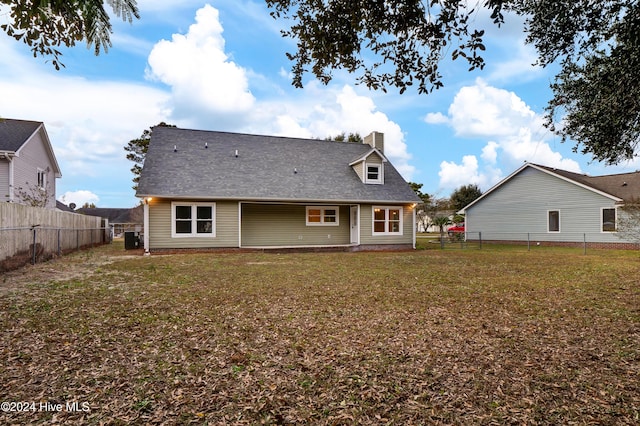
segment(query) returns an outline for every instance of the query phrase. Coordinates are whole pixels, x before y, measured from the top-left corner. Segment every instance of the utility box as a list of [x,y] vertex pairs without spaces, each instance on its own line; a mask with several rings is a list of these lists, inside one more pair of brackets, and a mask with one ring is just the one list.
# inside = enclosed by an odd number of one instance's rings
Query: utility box
[[139,238],[136,232],[125,232],[124,235],[124,241],[125,249],[128,250],[133,249],[137,249],[139,246]]

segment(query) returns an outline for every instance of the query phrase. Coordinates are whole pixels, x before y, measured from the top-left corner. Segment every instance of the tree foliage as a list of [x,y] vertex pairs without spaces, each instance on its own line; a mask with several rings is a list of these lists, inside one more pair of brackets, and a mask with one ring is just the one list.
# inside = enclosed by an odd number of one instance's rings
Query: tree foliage
[[[135,190],[137,190],[139,180],[151,137],[153,126],[151,128],[144,130],[140,138],[134,139],[128,142],[128,144],[123,149],[129,153],[126,156],[127,159],[135,163],[131,170],[134,175],[133,179],[134,185],[131,187]],[[177,127],[174,125],[168,124],[164,122],[160,122],[156,127]]]
[[[429,92],[443,85],[438,63],[448,54],[453,59],[464,59],[470,70],[484,67],[484,60],[478,53],[486,49],[483,43],[484,30],[476,28],[473,19],[476,9],[464,7],[463,2],[455,0],[393,0],[389,1],[369,0],[352,1],[348,0],[319,1],[315,0],[266,0],[272,16],[293,22],[289,28],[282,31],[283,35],[297,40],[297,51],[286,55],[293,63],[293,84],[297,87],[303,87],[302,76],[309,70],[321,81],[326,84],[331,80],[333,69],[345,69],[352,73],[358,73],[357,79],[371,88],[385,90],[389,86],[396,86],[402,94],[408,87],[417,84],[419,93]],[[488,0],[483,5],[490,9],[495,23],[501,23],[503,19],[501,12],[504,0]],[[371,63],[368,59],[368,53],[373,53],[375,58]]]
[[427,204],[430,203],[431,197],[429,194],[426,194],[421,191],[423,184],[419,183],[412,182],[408,182],[409,185],[414,191],[421,199],[423,204]]
[[4,0],[0,0],[0,5],[9,5],[9,22],[0,26],[6,34],[28,45],[33,53],[34,57],[39,56],[52,57],[52,63],[57,70],[63,65],[60,61],[61,52],[57,49],[61,46],[73,47],[76,43],[85,40],[89,48],[93,48],[96,55],[103,51],[107,52],[111,45],[110,36],[112,32],[112,27],[109,13],[105,6],[106,2],[114,14],[125,21],[133,22],[133,18],[140,18],[136,0]]
[[358,132],[346,134],[347,133],[343,132],[342,133],[333,137],[328,137],[324,140],[342,142],[346,142],[363,143],[363,139]]
[[[560,71],[552,85],[553,97],[547,108],[547,125],[565,141],[572,139],[581,143],[574,146],[574,151],[589,154],[595,159],[610,164],[616,164],[623,160],[633,159],[637,154],[640,135],[640,86],[636,75],[640,66],[640,13],[637,2],[604,1],[593,12],[594,18],[585,22],[570,22],[560,28],[555,28],[550,32],[555,37],[542,38],[542,24],[534,22],[537,36],[541,60],[549,61],[554,58],[551,54],[541,55],[552,50],[550,44],[562,41],[561,29],[567,27],[582,31],[588,35],[581,40],[576,33],[571,36],[580,40],[577,46],[566,46],[567,52]],[[574,10],[568,10],[563,12],[566,19],[575,19]],[[585,0],[574,4],[587,7]]]
[[[539,66],[559,63],[560,71],[552,83],[553,97],[547,108],[547,126],[564,140],[576,142],[573,150],[592,155],[594,159],[614,164],[638,155],[640,86],[636,77],[639,61],[640,23],[637,0],[486,0],[471,2],[459,0],[359,0],[266,0],[273,17],[282,19],[291,25],[281,33],[296,41],[296,52],[286,54],[292,62],[293,85],[303,87],[303,76],[309,72],[326,85],[331,79],[335,70],[344,69],[356,75],[357,81],[373,89],[397,88],[400,93],[415,85],[419,93],[426,93],[443,86],[443,77],[438,67],[445,59],[462,60],[469,70],[482,69],[486,63],[483,58],[485,29],[482,24],[499,26],[509,18],[508,12],[525,17],[524,31],[527,41],[537,49]],[[493,24],[477,18],[480,11],[490,14]]]
[[444,232],[444,227],[451,224],[452,223],[451,219],[447,216],[437,216],[432,219],[432,224],[433,226],[437,226],[439,229],[439,231],[442,235]]
[[460,187],[453,191],[450,198],[453,209],[456,211],[460,210],[470,203],[474,201],[482,195],[482,192],[478,186],[474,184],[470,184],[468,185],[464,185]]

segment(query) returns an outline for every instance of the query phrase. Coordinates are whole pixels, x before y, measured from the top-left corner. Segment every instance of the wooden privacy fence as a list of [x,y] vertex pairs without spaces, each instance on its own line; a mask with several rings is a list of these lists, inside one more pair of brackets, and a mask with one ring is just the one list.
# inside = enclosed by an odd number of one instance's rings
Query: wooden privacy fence
[[108,226],[102,224],[102,219],[97,217],[8,203],[0,203],[0,272],[16,268],[28,263],[35,263],[79,249],[109,242],[110,236]]

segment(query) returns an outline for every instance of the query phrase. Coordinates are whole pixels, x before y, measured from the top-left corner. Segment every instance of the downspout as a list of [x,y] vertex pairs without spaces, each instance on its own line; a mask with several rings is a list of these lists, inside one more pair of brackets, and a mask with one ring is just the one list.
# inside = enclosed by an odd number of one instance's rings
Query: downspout
[[12,156],[6,155],[6,157],[9,163],[9,202],[14,202],[15,195],[14,190],[14,165]]
[[8,171],[8,188],[9,202],[14,202],[15,195],[14,188],[14,168],[13,157],[16,155],[6,151],[0,153],[0,158],[6,158],[8,162],[9,166]]
[[413,204],[412,211],[412,215],[413,219],[412,220],[413,225],[412,228],[412,245],[413,249],[416,249],[416,229],[417,225],[416,220],[416,212],[417,204]]
[[143,200],[143,218],[144,232],[143,236],[144,254],[146,256],[150,255],[149,246],[149,236],[150,232],[149,221],[149,202],[153,199],[150,197],[145,197]]

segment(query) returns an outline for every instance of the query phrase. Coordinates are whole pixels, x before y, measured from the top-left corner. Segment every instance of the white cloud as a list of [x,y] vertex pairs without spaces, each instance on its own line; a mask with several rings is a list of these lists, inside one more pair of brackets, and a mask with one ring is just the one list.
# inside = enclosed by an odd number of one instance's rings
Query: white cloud
[[500,180],[501,174],[500,170],[489,165],[481,169],[476,156],[472,155],[465,155],[462,159],[462,163],[458,164],[451,162],[443,161],[440,165],[440,169],[439,173],[440,179],[440,187],[445,188],[454,189],[464,185],[474,184],[485,189],[492,186]]
[[488,163],[495,164],[497,159],[497,151],[500,146],[497,142],[489,141],[486,146],[482,150],[482,154],[481,158]]
[[450,122],[457,136],[468,137],[496,137],[512,135],[523,127],[537,127],[542,125],[542,119],[525,104],[515,93],[489,86],[481,79],[477,79],[475,85],[463,87],[456,95],[448,111]]
[[408,163],[412,157],[407,151],[404,134],[398,124],[389,119],[387,115],[378,110],[373,100],[369,97],[358,94],[353,87],[346,85],[339,89],[333,86],[327,87],[317,84],[308,84],[304,90],[304,96],[298,99],[259,102],[251,116],[251,125],[245,130],[250,132],[299,137],[315,137],[322,138],[335,136],[342,133],[358,133],[363,137],[375,130],[384,134],[385,153],[405,179],[410,180],[416,168]]
[[462,160],[462,164],[458,164],[451,162],[443,161],[440,165],[440,171],[439,173],[441,186],[449,188],[453,188],[468,184],[478,184],[480,179],[478,172],[478,162],[476,157],[472,155],[465,155]]
[[86,190],[77,190],[75,191],[68,191],[58,197],[58,200],[62,202],[67,205],[74,203],[76,206],[76,208],[80,208],[86,203],[92,204],[97,204],[100,200],[98,196],[90,191]]
[[553,150],[546,140],[551,136],[543,124],[543,117],[535,112],[513,92],[491,86],[481,79],[477,79],[474,85],[460,88],[448,110],[447,120],[437,118],[437,113],[431,116],[431,124],[445,123],[452,127],[456,136],[479,139],[490,139],[483,148],[480,157],[483,163],[479,164],[476,156],[464,156],[460,164],[453,162],[442,162],[440,166],[440,188],[452,189],[463,184],[475,183],[486,190],[502,176],[501,167],[511,171],[526,161],[559,168],[580,173],[580,166],[576,161],[566,158],[560,153]]
[[249,89],[247,71],[229,59],[224,50],[225,41],[222,36],[223,28],[220,22],[218,10],[207,4],[196,12],[196,23],[190,26],[186,35],[174,34],[171,41],[162,40],[155,45],[148,58],[149,67],[147,73],[149,79],[156,79],[170,86],[173,94],[174,114],[178,118],[209,115],[213,113],[246,113],[253,107],[255,100]]
[[[410,157],[400,126],[379,110],[371,98],[357,93],[353,87],[346,85],[341,87],[320,85],[317,81],[311,81],[293,95],[287,95],[277,87],[272,88],[272,93],[258,100],[254,97],[250,89],[251,82],[265,89],[263,77],[245,69],[233,62],[225,51],[225,41],[218,11],[209,5],[197,10],[195,24],[191,25],[186,35],[174,34],[171,41],[164,40],[156,44],[149,57],[148,76],[161,81],[171,87],[172,122],[199,128],[307,138],[335,136],[341,133],[360,133],[363,137],[375,130],[385,134],[385,153],[406,179],[410,179],[415,168],[409,164]],[[287,76],[286,71],[280,68],[279,76]]]
[[446,124],[449,122],[449,118],[443,114],[439,112],[435,112],[437,113],[429,113],[425,116],[424,121],[429,124]]

